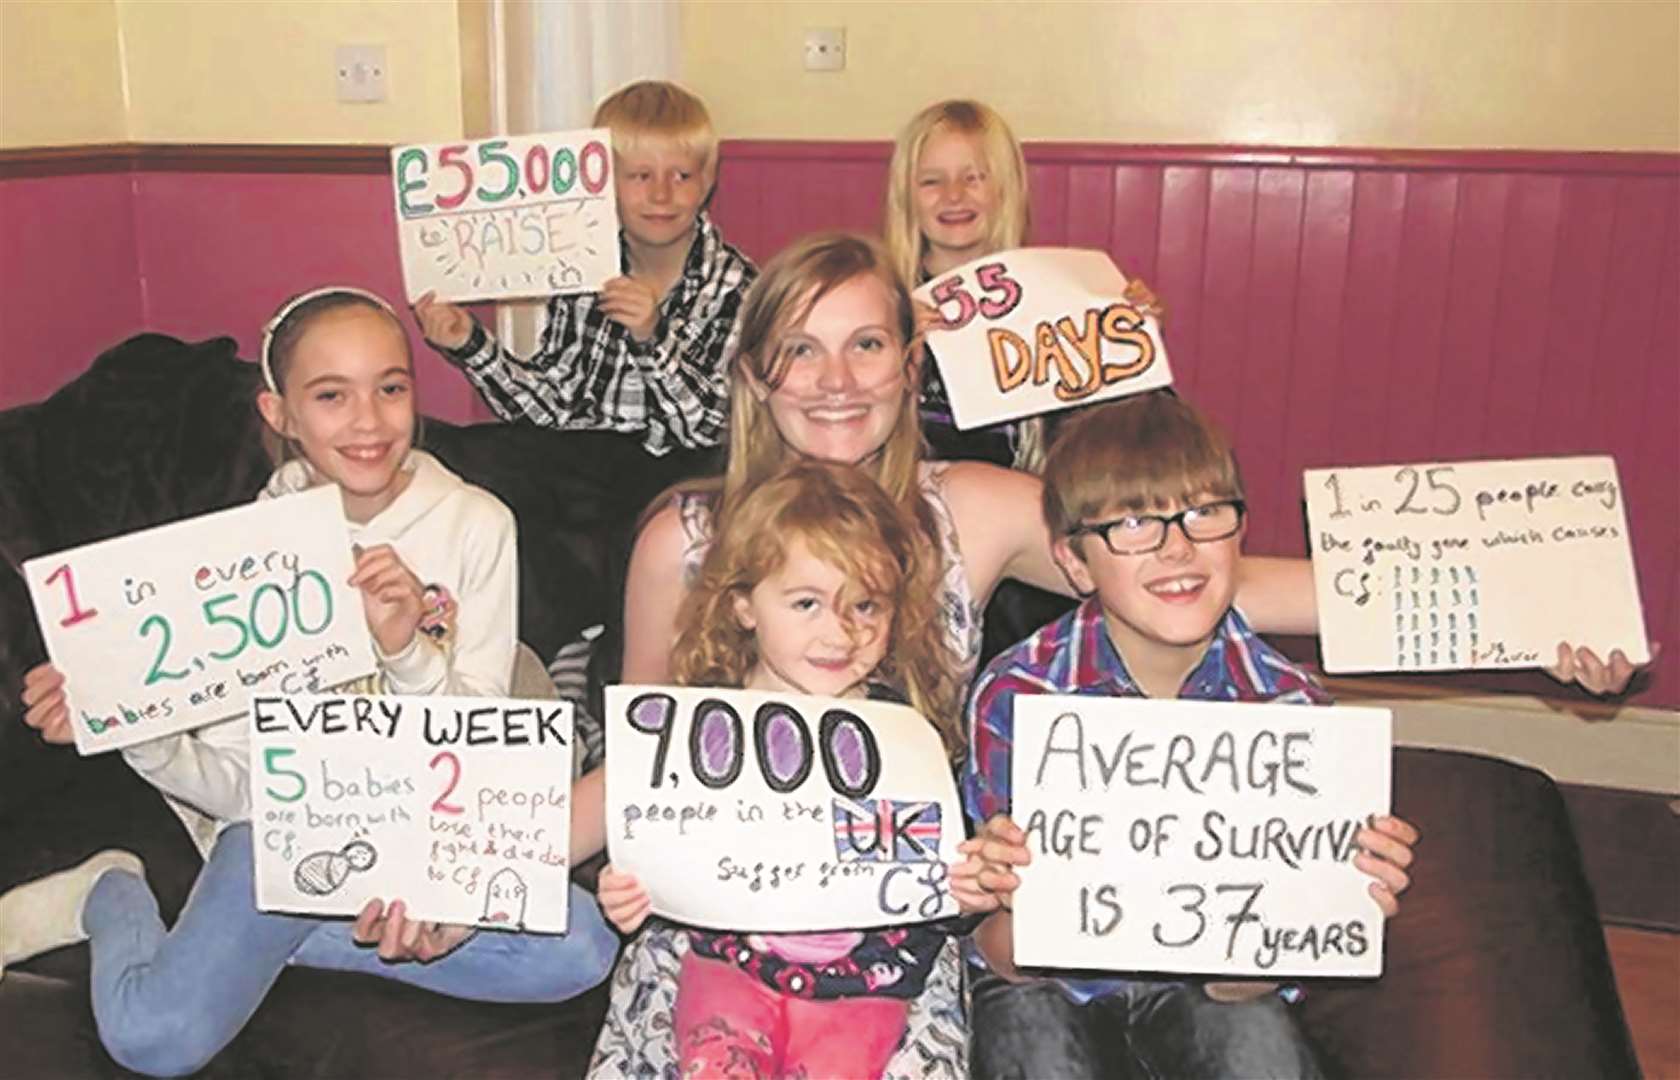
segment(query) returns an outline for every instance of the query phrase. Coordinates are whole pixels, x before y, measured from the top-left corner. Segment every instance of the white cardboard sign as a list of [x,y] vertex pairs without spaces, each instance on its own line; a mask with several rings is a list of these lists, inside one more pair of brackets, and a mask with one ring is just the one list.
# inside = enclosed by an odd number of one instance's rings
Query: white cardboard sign
[[76,746],[82,755],[112,750],[239,715],[252,691],[315,692],[373,673],[375,666],[360,593],[348,586],[354,562],[338,487],[325,487],[188,519],[30,560],[22,565],[49,657],[64,675]]
[[1561,641],[1593,648],[1601,657],[1620,647],[1636,665],[1650,659],[1623,500],[1614,460],[1607,456],[1306,470],[1304,475],[1323,659],[1326,670],[1340,672],[1521,668],[1551,664]]
[[938,308],[945,324],[930,331],[927,339],[946,385],[956,426],[965,429],[1105,400],[1172,384],[1166,349],[1157,318],[1139,312],[1124,296],[1128,281],[1105,252],[1077,249],[1021,248],[982,257],[940,276],[915,291],[915,298]]
[[429,290],[448,301],[534,297],[593,291],[620,272],[618,225],[610,134],[605,128],[397,147],[391,150],[393,193],[406,291],[411,302]]
[[689,924],[717,929],[772,932],[823,931],[928,921],[957,913],[946,882],[966,830],[951,771],[936,730],[912,708],[889,703],[707,688],[617,686],[607,688],[607,842],[614,867],[635,874],[647,888],[656,913]]
[[1015,962],[1020,965],[1129,972],[1168,972],[1273,977],[1314,975],[1371,976],[1382,970],[1384,920],[1367,887],[1371,879],[1351,865],[1357,832],[1370,815],[1389,812],[1392,720],[1385,709],[1024,695],[1015,699],[1012,763],[1013,820],[1027,832],[1032,857],[1014,901]]
[[568,928],[570,799],[573,745],[572,706],[565,702],[417,696],[253,696],[251,760],[257,903],[261,910],[354,916],[370,898],[401,899],[414,918],[503,929],[562,933]]

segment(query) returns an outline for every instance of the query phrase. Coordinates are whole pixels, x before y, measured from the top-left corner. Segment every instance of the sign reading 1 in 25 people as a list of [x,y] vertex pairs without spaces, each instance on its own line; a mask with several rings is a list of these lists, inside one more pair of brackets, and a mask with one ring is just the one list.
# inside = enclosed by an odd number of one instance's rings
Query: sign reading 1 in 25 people
[[567,702],[405,696],[262,696],[252,697],[251,785],[258,908],[326,915],[355,915],[370,898],[401,899],[414,918],[515,930],[565,932],[568,912],[572,711]]
[[605,128],[392,148],[391,160],[400,250],[408,298],[415,299],[430,290],[447,301],[532,297],[593,291],[619,273],[618,223],[609,132]]
[[1163,387],[1172,382],[1159,322],[1126,299],[1127,280],[1105,252],[1027,247],[986,256],[941,275],[914,292],[918,300],[935,306],[944,320],[927,337],[946,386],[956,426],[965,429]]
[[1305,483],[1324,668],[1339,672],[1517,668],[1551,664],[1560,641],[1590,647],[1603,657],[1619,647],[1635,665],[1649,659],[1625,509],[1614,460],[1606,456],[1307,470]]
[[360,594],[347,584],[354,565],[339,489],[327,486],[138,532],[30,560],[23,567],[50,660],[64,675],[76,746],[83,755],[115,749],[242,714],[252,692],[314,692],[373,673],[375,664]]
[[1032,858],[1014,900],[1014,954],[1017,964],[1058,968],[1248,976],[1375,975],[1382,971],[1384,918],[1367,889],[1371,879],[1352,865],[1358,831],[1371,815],[1389,812],[1392,717],[1383,709],[1026,695],[1015,698],[1011,818],[1025,830]]
[[926,720],[905,705],[738,690],[621,686],[607,688],[607,843],[614,867],[636,875],[648,890],[654,912],[694,926],[746,931],[826,931],[929,921],[957,912],[948,887],[949,864],[962,861],[955,848],[965,837],[961,810],[941,740]]

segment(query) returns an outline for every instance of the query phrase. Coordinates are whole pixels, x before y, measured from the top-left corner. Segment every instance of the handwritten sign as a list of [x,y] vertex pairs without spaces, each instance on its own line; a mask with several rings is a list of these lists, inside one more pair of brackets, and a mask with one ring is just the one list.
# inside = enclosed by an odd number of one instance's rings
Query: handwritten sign
[[947,387],[956,425],[965,429],[1168,386],[1172,380],[1159,323],[1123,298],[1128,282],[1105,252],[1084,250],[1033,248],[1007,251],[978,259],[939,277],[916,291],[915,298],[938,307],[945,324],[929,332],[928,341]]
[[1020,964],[1044,967],[1261,976],[1381,974],[1384,918],[1366,889],[1371,879],[1352,866],[1356,834],[1368,816],[1389,811],[1392,717],[1383,709],[1142,700],[1078,696],[1021,696],[1015,701],[1012,818],[1026,831],[1033,862],[1023,870],[1014,908],[1015,960]]
[[1620,647],[1635,664],[1649,659],[1621,489],[1614,462],[1608,456],[1308,470],[1305,479],[1322,650],[1326,670],[1341,672],[1531,667],[1550,664],[1561,641],[1592,647],[1601,657]]
[[572,707],[566,702],[440,697],[322,695],[253,697],[251,758],[257,901],[260,909],[354,916],[370,898],[402,899],[414,918],[515,930],[565,932],[568,912]]
[[638,876],[649,891],[655,912],[685,923],[718,929],[777,931],[837,930],[926,921],[957,913],[945,881],[966,831],[948,762],[936,731],[909,707],[870,701],[717,689],[621,686],[607,688],[607,835],[614,866]]
[[76,745],[82,755],[108,751],[244,713],[251,691],[314,692],[370,674],[376,669],[360,594],[347,585],[354,564],[338,488],[325,487],[218,512],[30,560],[23,567],[50,660],[64,674]]
[[391,157],[400,249],[407,292],[411,301],[429,290],[445,301],[513,298],[593,291],[619,273],[618,220],[609,132],[603,128],[392,148]]

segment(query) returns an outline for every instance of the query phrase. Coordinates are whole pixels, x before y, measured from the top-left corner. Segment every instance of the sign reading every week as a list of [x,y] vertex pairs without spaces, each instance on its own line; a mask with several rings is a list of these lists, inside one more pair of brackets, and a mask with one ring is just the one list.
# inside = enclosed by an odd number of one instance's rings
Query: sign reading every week
[[116,749],[242,714],[252,691],[314,692],[371,674],[376,668],[360,593],[349,587],[353,557],[339,489],[332,485],[181,521],[30,560],[22,566],[51,662],[63,673],[76,744],[82,755]]
[[1590,647],[1603,657],[1619,647],[1635,665],[1650,659],[1621,489],[1614,460],[1605,456],[1307,470],[1305,484],[1324,668],[1337,672],[1522,668],[1551,664],[1560,641]]
[[618,221],[609,130],[588,129],[523,136],[505,136],[481,140],[395,147],[391,150],[393,190],[404,279],[410,301],[429,291],[446,301],[532,297],[593,291],[619,273]]
[[607,843],[614,867],[636,875],[649,892],[654,912],[685,923],[717,929],[772,932],[824,931],[931,921],[957,912],[946,882],[966,832],[948,759],[934,727],[910,707],[882,702],[707,688],[616,686],[607,688]]
[[1255,976],[1380,975],[1385,919],[1367,889],[1371,879],[1351,864],[1358,832],[1370,816],[1390,810],[1391,715],[1383,709],[1023,694],[1015,699],[1011,817],[1026,833],[1031,857],[1014,900],[1014,958],[1018,965],[1072,969]]
[[260,909],[327,915],[355,915],[369,899],[402,899],[413,918],[506,929],[562,933],[568,920],[572,706],[566,702],[420,696],[253,696],[251,762],[257,902]]
[[946,385],[956,426],[965,429],[1100,401],[1170,385],[1172,380],[1158,320],[1126,300],[1127,280],[1105,252],[1073,249],[1021,248],[985,256],[937,277],[914,292],[916,299],[936,306],[944,322],[930,330],[927,339]]

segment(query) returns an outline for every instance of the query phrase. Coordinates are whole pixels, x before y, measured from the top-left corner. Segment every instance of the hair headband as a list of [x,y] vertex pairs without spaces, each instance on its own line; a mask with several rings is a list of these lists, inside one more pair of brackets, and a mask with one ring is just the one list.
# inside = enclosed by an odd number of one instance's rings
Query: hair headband
[[295,311],[306,303],[328,296],[341,295],[355,297],[369,301],[394,318],[400,320],[395,311],[385,299],[372,292],[352,286],[327,286],[300,294],[287,301],[273,317],[264,325],[260,354],[260,366],[265,385],[271,393],[281,393],[273,372],[271,354],[273,340],[280,328]]

